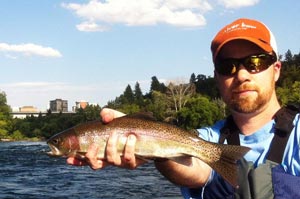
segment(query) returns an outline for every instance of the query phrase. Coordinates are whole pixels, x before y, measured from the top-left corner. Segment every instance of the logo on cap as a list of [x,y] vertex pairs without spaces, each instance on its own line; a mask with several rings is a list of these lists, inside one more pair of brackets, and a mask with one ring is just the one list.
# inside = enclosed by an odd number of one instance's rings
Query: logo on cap
[[215,62],[217,56],[222,47],[228,42],[234,40],[239,39],[243,39],[251,42],[255,44],[268,53],[274,52],[277,57],[277,47],[275,39],[271,31],[262,23],[258,21],[250,19],[246,19],[242,18],[235,21],[227,25],[217,33],[211,44],[211,49],[213,57],[213,61]]

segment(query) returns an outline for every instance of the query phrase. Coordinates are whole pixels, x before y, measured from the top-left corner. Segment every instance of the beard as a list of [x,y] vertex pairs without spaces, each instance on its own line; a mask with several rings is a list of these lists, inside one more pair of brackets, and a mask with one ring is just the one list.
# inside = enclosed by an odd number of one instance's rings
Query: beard
[[[252,85],[240,85],[234,89],[233,90],[231,98],[228,104],[230,108],[231,109],[237,112],[242,113],[254,113],[262,109],[271,99],[273,92],[275,88],[275,83],[272,84],[266,87],[264,86],[265,90],[261,90],[259,87]],[[255,96],[252,95],[248,96],[241,96],[233,93],[237,92],[242,91],[244,90],[249,90],[254,91],[258,94]]]

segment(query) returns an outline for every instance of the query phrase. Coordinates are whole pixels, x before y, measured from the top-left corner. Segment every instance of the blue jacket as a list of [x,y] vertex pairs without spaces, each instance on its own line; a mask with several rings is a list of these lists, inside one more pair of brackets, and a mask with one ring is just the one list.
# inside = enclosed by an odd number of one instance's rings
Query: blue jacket
[[[294,118],[293,123],[294,127],[290,134],[289,138],[284,151],[281,164],[278,165],[271,162],[267,161],[267,157],[271,143],[274,137],[275,127],[275,120],[272,120],[252,135],[247,136],[239,134],[240,145],[250,147],[251,149],[244,157],[246,164],[259,176],[262,173],[266,173],[265,171],[269,169],[269,178],[264,179],[269,180],[267,184],[272,184],[270,181],[272,181],[274,186],[270,188],[274,191],[275,196],[282,194],[279,198],[283,198],[283,190],[288,190],[289,193],[292,193],[289,189],[294,189],[298,192],[298,187],[292,186],[290,182],[298,182],[296,186],[299,186],[300,177],[293,177],[296,176],[300,176],[300,129],[300,122],[299,124],[300,117],[298,113]],[[205,187],[201,187],[197,189],[190,189],[183,187],[181,189],[183,197],[188,199],[195,198],[235,198],[233,192],[235,192],[234,188],[232,187],[219,176],[216,172],[212,171],[211,175]],[[225,120],[221,120],[211,127],[199,129],[198,128],[199,136],[208,141],[214,142],[218,142],[220,138],[220,129],[225,125]],[[258,171],[263,169],[263,172]],[[290,188],[286,189],[287,185]]]

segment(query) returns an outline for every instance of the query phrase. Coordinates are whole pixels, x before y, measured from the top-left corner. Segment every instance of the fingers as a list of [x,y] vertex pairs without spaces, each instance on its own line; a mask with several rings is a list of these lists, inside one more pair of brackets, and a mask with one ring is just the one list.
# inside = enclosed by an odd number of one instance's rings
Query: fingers
[[[97,156],[100,147],[104,147],[96,144],[91,144],[85,156],[85,159],[79,159],[72,157],[67,158],[67,163],[72,165],[79,166],[86,166],[86,165],[90,166],[93,170],[102,169],[109,165],[111,165],[129,169],[133,169],[142,164],[146,161],[136,158],[135,153],[135,148],[137,139],[135,135],[131,134],[127,137],[123,136],[118,136],[117,132],[112,132],[110,135],[106,145],[106,159],[101,160]],[[118,150],[118,143],[123,143],[125,146],[121,155],[119,150]]]
[[134,135],[130,134],[127,138],[126,144],[123,155],[123,161],[126,166],[127,164],[127,167],[132,169],[137,167],[137,164],[135,155],[135,151],[136,137]]
[[[137,167],[137,163],[135,155],[135,153],[136,137],[132,134],[131,134],[127,137],[122,136],[118,136],[116,132],[112,132],[109,139],[108,140],[106,150],[106,154],[107,162],[111,164],[112,165],[120,167],[129,169],[133,169]],[[117,144],[122,142],[125,146],[123,151],[121,155],[119,150],[118,152],[118,145]]]
[[102,119],[102,122],[103,120],[106,124],[107,123],[111,121],[116,118],[124,116],[125,114],[121,112],[108,108],[103,108],[100,113],[100,115]]
[[75,166],[89,166],[94,170],[101,169],[109,165],[110,164],[106,162],[97,158],[98,150],[99,150],[97,146],[98,145],[92,144],[91,145],[88,150],[88,151],[85,156],[85,159],[79,159],[75,157],[71,157],[67,158],[67,164]]
[[67,158],[67,164],[77,166],[85,166],[89,164],[85,161],[81,160],[80,160],[74,157],[71,157]]
[[117,166],[121,166],[122,161],[121,160],[120,154],[118,152],[117,146],[118,142],[118,138],[119,139],[117,134],[114,130],[113,132],[111,132],[110,136],[107,142],[106,149],[106,156],[107,162],[108,162],[113,165]]
[[86,156],[86,161],[90,167],[94,170],[101,169],[107,166],[108,165],[109,165],[108,163],[104,161],[97,158],[97,155],[99,150],[99,146],[98,146],[95,144],[91,144],[89,147],[87,152],[85,156]]

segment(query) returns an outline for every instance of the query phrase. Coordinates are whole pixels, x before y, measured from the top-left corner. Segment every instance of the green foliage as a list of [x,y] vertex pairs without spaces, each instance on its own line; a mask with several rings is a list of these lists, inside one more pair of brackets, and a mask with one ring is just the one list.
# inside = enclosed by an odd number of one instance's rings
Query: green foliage
[[154,117],[159,120],[162,121],[171,116],[172,116],[169,109],[168,110],[169,105],[168,104],[168,100],[166,94],[162,93],[158,91],[152,91],[151,96],[151,100],[150,98],[147,102],[146,111],[148,112],[152,112]]
[[118,110],[123,112],[127,114],[140,111],[142,108],[143,110],[144,102],[144,98],[138,82],[137,82],[135,86],[135,88],[133,92],[130,85],[129,85],[126,87],[124,93],[118,97],[116,97],[116,99],[112,101],[109,101],[106,107]]
[[[201,94],[204,95],[208,96],[213,99],[216,98],[220,98],[220,95],[218,90],[217,87],[216,83],[213,77],[202,75],[200,74],[193,80],[196,87],[196,92]],[[195,77],[191,77],[191,79],[193,78]]]
[[119,111],[127,114],[131,114],[135,113],[140,112],[140,108],[139,105],[135,104],[125,104],[121,107],[123,108],[118,109]]
[[277,86],[276,90],[278,97],[278,98],[282,105],[292,104],[296,104],[299,105],[300,103],[300,72],[300,53],[297,55],[292,55],[291,51],[289,49],[285,55],[285,59],[282,62],[281,75],[278,81],[276,86]]
[[10,114],[10,108],[7,104],[6,96],[5,92],[0,92],[0,139],[5,138],[8,136],[9,132],[10,123],[11,119]]
[[11,139],[16,140],[22,140],[26,137],[18,130],[17,130],[13,132],[11,136]]
[[165,83],[160,83],[156,76],[154,76],[151,78],[152,80],[150,88],[150,93],[154,91],[158,91],[162,93],[165,93],[167,89],[167,87],[163,84]]
[[136,81],[134,92],[134,100],[135,104],[137,104],[139,106],[143,106],[144,104],[144,99],[142,91],[140,87],[140,84],[137,82]]
[[[100,118],[100,113],[101,107],[99,105],[95,106],[94,106],[89,105],[85,107],[85,109],[80,108],[76,110],[76,115],[74,115],[73,114],[72,119],[76,124],[77,120],[78,122],[83,121],[92,121]],[[68,120],[68,118],[65,119]]]
[[134,103],[134,95],[130,85],[128,85],[125,90],[123,95],[122,102],[124,104],[130,103]]
[[198,95],[198,96],[190,98],[185,107],[180,110],[177,114],[178,120],[178,125],[184,128],[188,129],[192,129],[199,128],[205,126],[211,125],[218,120],[223,118],[222,110],[219,108],[217,103],[204,96]]
[[0,120],[0,139],[6,138],[8,136],[7,123],[6,121],[2,120]]
[[279,98],[282,105],[293,104],[300,104],[300,81],[296,81],[289,87],[278,87],[276,93],[277,91],[278,98]]

